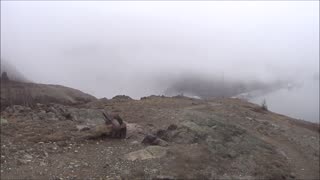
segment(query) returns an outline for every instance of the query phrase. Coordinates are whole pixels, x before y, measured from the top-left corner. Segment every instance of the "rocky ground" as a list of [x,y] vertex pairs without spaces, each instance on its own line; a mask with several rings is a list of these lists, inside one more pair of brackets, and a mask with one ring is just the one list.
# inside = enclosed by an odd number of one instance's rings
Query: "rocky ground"
[[[111,100],[103,99],[85,104],[74,106],[55,104],[36,104],[32,108],[18,105],[7,107],[1,114],[1,179],[215,179],[319,179],[319,129],[318,125],[300,121],[281,115],[262,110],[259,106],[237,99],[221,99],[201,100],[183,97],[167,97],[153,96],[135,100],[125,96],[119,96]],[[128,132],[126,139],[114,139],[100,137],[97,132],[99,128],[104,122],[101,110],[109,112],[116,112],[127,122]],[[152,139],[146,140],[146,136]],[[156,139],[157,143],[152,142]]]

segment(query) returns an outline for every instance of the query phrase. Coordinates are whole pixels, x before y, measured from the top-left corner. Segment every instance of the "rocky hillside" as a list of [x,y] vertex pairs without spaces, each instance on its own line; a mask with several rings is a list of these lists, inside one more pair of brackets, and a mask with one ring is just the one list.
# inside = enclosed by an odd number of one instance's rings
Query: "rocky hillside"
[[96,100],[95,97],[75,89],[62,86],[58,85],[51,85],[31,83],[26,83],[22,82],[12,81],[11,80],[7,81],[1,80],[1,110],[11,105],[17,105],[32,106],[38,103],[46,104],[51,103],[55,103],[68,105],[72,105],[81,104],[89,102]]
[[[219,99],[201,100],[177,96],[172,98],[160,96],[145,97],[140,100],[134,100],[125,96],[118,96],[112,100],[103,99],[80,106],[64,105],[55,103],[47,104],[37,104],[32,107],[28,107],[16,105],[7,107],[1,114],[1,179],[8,179],[176,179],[300,179],[319,179],[319,125],[300,121],[264,110],[259,106],[237,99]],[[113,139],[100,136],[96,129],[103,124],[103,117],[101,113],[103,110],[109,112],[116,112],[126,121],[128,130],[126,139]]]

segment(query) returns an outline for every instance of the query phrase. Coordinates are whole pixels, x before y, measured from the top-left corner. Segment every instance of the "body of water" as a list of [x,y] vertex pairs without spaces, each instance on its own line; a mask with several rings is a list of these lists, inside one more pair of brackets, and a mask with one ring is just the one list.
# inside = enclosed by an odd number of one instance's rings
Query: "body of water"
[[275,91],[256,97],[250,99],[249,101],[257,104],[261,104],[265,98],[269,110],[277,113],[286,115],[294,118],[312,122],[319,123],[319,80],[313,80],[311,81],[307,81],[300,84],[300,86],[292,88],[285,88]]

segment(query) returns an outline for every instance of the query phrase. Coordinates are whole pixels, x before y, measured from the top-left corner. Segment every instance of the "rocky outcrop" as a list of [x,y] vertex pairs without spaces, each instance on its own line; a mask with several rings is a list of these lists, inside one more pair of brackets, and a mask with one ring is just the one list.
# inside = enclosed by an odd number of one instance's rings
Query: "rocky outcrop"
[[124,95],[118,95],[114,97],[113,96],[112,101],[119,101],[117,102],[122,101],[127,101],[132,100],[132,98],[128,96]]

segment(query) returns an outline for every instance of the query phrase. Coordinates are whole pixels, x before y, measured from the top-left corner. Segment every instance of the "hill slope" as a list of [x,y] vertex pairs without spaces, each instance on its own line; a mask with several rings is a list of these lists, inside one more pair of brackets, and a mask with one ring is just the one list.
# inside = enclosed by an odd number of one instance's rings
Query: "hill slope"
[[27,83],[12,81],[1,81],[1,111],[5,108],[10,105],[20,105],[31,106],[36,103],[40,103],[44,104],[53,103],[65,104],[72,105],[85,103],[90,102],[96,100],[94,96],[87,94],[75,89],[58,85],[51,85],[31,83]]
[[[263,110],[259,106],[237,99],[222,99],[200,100],[182,97],[164,97],[150,96],[137,101],[127,98],[123,100],[101,100],[78,107],[55,104],[44,105],[38,104],[32,108],[20,106],[11,106],[0,114],[8,122],[1,124],[1,177],[5,179],[15,178],[28,179],[144,179],[212,179],[216,178],[233,179],[319,179],[319,127],[315,124],[295,120],[291,118]],[[122,140],[105,138],[91,139],[87,138],[93,128],[103,123],[102,110],[110,112],[116,112],[127,122],[128,128],[127,138]],[[147,134],[152,134],[163,140],[159,145],[147,145],[141,143]],[[69,119],[62,115],[66,112],[70,114]],[[90,129],[85,131],[80,127],[86,127]]]

